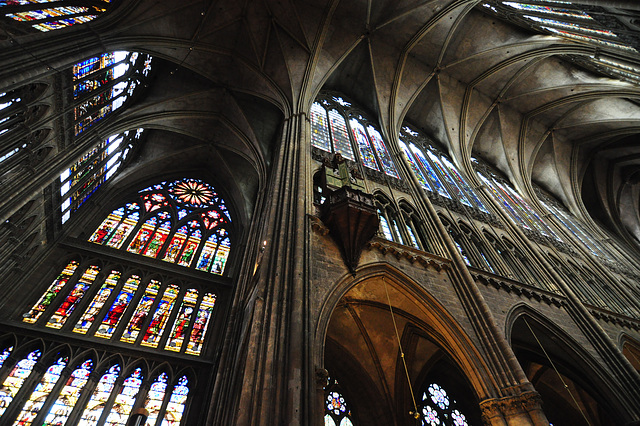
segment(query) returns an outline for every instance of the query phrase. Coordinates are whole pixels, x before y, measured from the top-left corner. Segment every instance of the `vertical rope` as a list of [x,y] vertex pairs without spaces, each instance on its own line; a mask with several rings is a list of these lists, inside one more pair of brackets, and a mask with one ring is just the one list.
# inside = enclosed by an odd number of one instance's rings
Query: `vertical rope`
[[407,366],[397,326],[386,283],[383,275],[382,279],[389,307],[394,328],[400,350],[400,354],[403,364],[412,400],[414,408],[414,411],[409,413],[416,419],[418,419],[420,415],[417,406]]
[[578,409],[589,426],[591,424],[589,420],[586,415],[581,408],[573,394],[564,380],[562,376],[558,370],[548,354],[542,345],[540,341],[527,321],[526,318],[522,318],[527,326],[538,344],[560,380]]

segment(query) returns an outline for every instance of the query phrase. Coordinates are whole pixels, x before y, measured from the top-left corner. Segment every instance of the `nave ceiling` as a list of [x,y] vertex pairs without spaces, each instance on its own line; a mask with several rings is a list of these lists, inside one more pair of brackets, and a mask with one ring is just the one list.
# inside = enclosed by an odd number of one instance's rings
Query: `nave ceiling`
[[[588,213],[618,234],[640,238],[640,143],[640,86],[587,69],[578,62],[608,56],[640,68],[640,53],[614,50],[548,35],[508,22],[477,1],[461,0],[304,1],[274,0],[157,2],[150,0],[123,1],[96,22],[46,34],[6,34],[2,58],[22,51],[21,59],[9,60],[0,77],[5,87],[20,83],[15,71],[29,64],[51,74],[99,51],[121,49],[146,52],[159,59],[153,83],[142,100],[117,118],[120,126],[143,126],[154,130],[157,147],[147,163],[173,157],[202,159],[203,151],[220,166],[219,175],[229,172],[238,179],[237,189],[244,195],[246,211],[250,211],[255,195],[266,180],[278,140],[278,129],[283,119],[308,109],[318,91],[325,88],[341,91],[378,116],[385,135],[393,140],[405,119],[418,126],[447,148],[460,166],[471,172],[471,155],[481,156],[502,170],[521,191],[532,194],[532,182],[551,192],[577,214]],[[632,40],[639,32],[632,22],[640,12],[636,10],[601,9],[622,23]]]

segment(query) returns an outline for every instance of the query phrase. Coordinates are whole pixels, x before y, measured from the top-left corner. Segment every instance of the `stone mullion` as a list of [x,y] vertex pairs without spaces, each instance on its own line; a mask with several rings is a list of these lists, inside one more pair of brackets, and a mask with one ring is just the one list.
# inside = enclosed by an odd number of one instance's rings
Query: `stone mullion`
[[[273,183],[271,200],[264,200],[271,205],[267,216],[274,219],[267,221],[270,227],[262,270],[257,285],[256,303],[253,309],[253,322],[248,339],[248,355],[243,367],[245,374],[239,406],[244,408],[237,417],[236,424],[272,425],[277,424],[301,425],[304,414],[307,389],[298,386],[307,386],[303,370],[304,360],[303,312],[305,306],[302,273],[300,269],[302,258],[299,236],[303,233],[304,204],[299,201],[305,197],[303,193],[305,180],[300,178],[301,133],[305,130],[303,124],[304,116],[295,115],[284,121],[278,161],[272,172],[276,179]],[[297,383],[295,388],[289,388],[289,383]]]
[[[453,286],[467,314],[484,354],[489,367],[493,370],[499,389],[495,389],[506,396],[515,392],[522,394],[534,393],[532,384],[528,380],[526,376],[507,341],[497,325],[489,307],[467,267],[452,238],[439,218],[436,209],[424,192],[412,171],[408,167],[403,159],[400,163],[410,178],[415,194],[418,194],[418,205],[426,214],[441,237],[440,241],[443,243],[454,265],[452,275],[459,279],[452,280]],[[541,410],[539,415],[544,416]]]
[[[602,358],[617,381],[617,392],[620,396],[619,400],[629,412],[636,416],[640,416],[640,376],[591,314],[576,294],[547,260],[540,250],[527,238],[519,227],[512,223],[507,214],[498,208],[498,213],[510,227],[514,234],[518,237],[534,256],[537,261],[548,273],[558,287],[570,302],[567,306],[567,312],[584,333],[591,344]],[[493,198],[486,186],[481,186],[485,192],[485,197],[494,202]]]

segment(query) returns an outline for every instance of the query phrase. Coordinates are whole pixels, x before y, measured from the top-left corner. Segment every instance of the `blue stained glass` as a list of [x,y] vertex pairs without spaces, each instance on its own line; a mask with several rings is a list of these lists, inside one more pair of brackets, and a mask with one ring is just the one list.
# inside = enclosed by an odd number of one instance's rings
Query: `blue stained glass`
[[357,119],[353,118],[349,122],[351,127],[354,139],[359,148],[361,158],[363,165],[367,167],[375,170],[379,170],[376,162],[375,157],[367,136],[365,132],[364,128]]
[[414,174],[423,188],[427,190],[432,191],[432,190],[419,167],[416,163],[407,145],[403,142],[399,142],[401,148],[405,157],[409,164]]
[[525,215],[527,219],[538,231],[544,235],[551,236],[560,241],[559,237],[550,229],[538,215],[511,187],[507,185],[503,186],[496,182],[497,185],[505,192],[505,188],[515,201],[516,204]]
[[436,189],[437,193],[447,198],[451,198],[451,197],[442,184],[439,179],[437,175],[424,155],[414,144],[410,144],[410,148],[415,155],[419,162],[422,166],[430,180],[432,187]]
[[367,126],[367,130],[372,141],[377,154],[381,164],[386,174],[396,178],[400,178],[399,177],[397,170],[388,152],[382,137],[378,131],[372,125]]
[[343,157],[355,162],[355,159],[350,140],[347,131],[346,122],[343,116],[336,110],[332,109],[328,113],[332,136],[333,145],[335,153],[340,153]]
[[384,235],[387,240],[392,241],[393,241],[393,239],[389,225],[386,219],[383,214],[379,211],[378,212],[380,219],[380,224]]
[[447,169],[444,168],[439,158],[432,153],[433,152],[428,151],[428,157],[432,160],[436,167],[440,172],[442,176],[449,185],[448,191],[454,191],[455,198],[459,200],[462,203],[470,207],[474,207],[473,206],[464,193],[463,193],[454,180],[450,175]]
[[331,152],[331,149],[326,110],[318,103],[314,102],[311,109],[311,127],[312,145],[325,151]]
[[454,165],[445,157],[441,156],[442,161],[445,165],[451,174],[457,182],[459,187],[462,188],[469,198],[475,202],[477,208],[486,213],[490,213],[488,211],[467,183],[458,172]]
[[477,174],[481,180],[485,183],[495,197],[501,202],[515,222],[524,228],[531,229],[524,221],[507,200],[496,188],[492,183],[479,172]]

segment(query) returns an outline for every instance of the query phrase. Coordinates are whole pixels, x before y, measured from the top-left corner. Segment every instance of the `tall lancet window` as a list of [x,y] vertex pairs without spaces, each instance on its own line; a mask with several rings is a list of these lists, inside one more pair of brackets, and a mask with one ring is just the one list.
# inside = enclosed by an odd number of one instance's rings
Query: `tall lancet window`
[[400,178],[399,173],[388,147],[378,127],[372,119],[363,111],[354,106],[352,102],[346,100],[340,95],[328,93],[321,93],[311,107],[311,125],[312,135],[311,142],[312,146],[320,150],[331,153],[339,153],[345,158],[352,161],[359,161],[370,174],[377,172],[396,179]]
[[84,155],[68,169],[60,174],[61,220],[64,224],[70,217],[101,185],[115,174],[123,165],[132,149],[137,145],[143,134],[143,129],[137,129],[110,136],[104,141],[100,143]]
[[93,1],[89,0],[74,1],[34,0],[5,0],[0,2],[0,8],[2,8],[2,13],[5,17],[43,32],[60,29],[79,24],[82,24],[93,20],[106,11],[110,6],[111,0],[97,0]]
[[443,197],[450,200],[454,203],[479,210],[486,214],[490,213],[449,158],[431,144],[429,138],[413,127],[405,123],[399,135],[399,143],[405,159],[422,187],[437,197]]
[[149,55],[136,52],[115,51],[87,59],[73,66],[73,93],[75,104],[74,113],[75,129],[75,135],[78,135],[130,101],[150,75],[152,59]]

